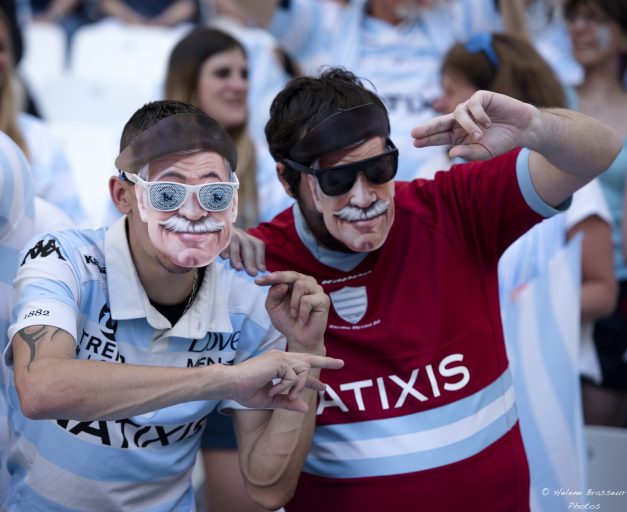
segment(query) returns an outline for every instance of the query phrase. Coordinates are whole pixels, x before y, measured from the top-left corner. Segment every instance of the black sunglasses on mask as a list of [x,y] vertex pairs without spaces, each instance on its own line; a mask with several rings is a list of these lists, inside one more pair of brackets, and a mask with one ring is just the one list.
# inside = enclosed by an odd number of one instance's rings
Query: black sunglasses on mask
[[351,190],[357,178],[358,172],[363,172],[368,181],[374,184],[383,184],[393,179],[396,174],[398,166],[398,150],[389,138],[386,142],[387,148],[385,152],[367,159],[322,169],[312,168],[286,158],[284,163],[295,170],[301,172],[315,176],[323,193],[329,196],[338,196],[346,193]]

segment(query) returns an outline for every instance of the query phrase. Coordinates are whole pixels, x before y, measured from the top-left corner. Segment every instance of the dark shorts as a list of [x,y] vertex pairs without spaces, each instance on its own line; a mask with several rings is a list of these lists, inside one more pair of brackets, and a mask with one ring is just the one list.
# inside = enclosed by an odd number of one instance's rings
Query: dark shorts
[[208,416],[206,425],[201,440],[201,449],[237,449],[236,440],[233,423],[231,416],[219,413],[216,409]]
[[615,311],[608,317],[598,321],[594,328],[594,339],[600,362],[602,374],[602,386],[619,390],[627,390],[627,281],[620,281],[619,285],[620,289],[618,302]]

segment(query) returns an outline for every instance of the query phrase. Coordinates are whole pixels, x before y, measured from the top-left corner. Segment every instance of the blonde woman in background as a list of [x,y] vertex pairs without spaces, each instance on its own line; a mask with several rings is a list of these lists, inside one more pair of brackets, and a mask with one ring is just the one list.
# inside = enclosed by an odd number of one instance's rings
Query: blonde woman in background
[[[259,196],[257,188],[257,156],[255,146],[247,130],[249,85],[247,56],[242,44],[226,32],[208,27],[199,27],[193,30],[174,47],[169,59],[165,88],[165,98],[193,104],[222,124],[236,145],[238,158],[236,174],[240,183],[237,226],[246,229],[259,223],[260,211]],[[214,412],[207,419],[207,426],[201,443],[205,470],[206,497],[208,509],[212,512],[241,512],[261,510],[246,493],[240,471],[236,444],[231,417]]]
[[236,145],[238,153],[238,162],[236,173],[240,182],[238,219],[236,225],[244,229],[257,225],[259,220],[259,200],[257,190],[257,157],[254,144],[247,131],[248,113],[248,65],[245,49],[241,43],[223,31],[205,27],[197,27],[175,46],[170,56],[166,80],[165,98],[185,102],[197,106],[224,126]]

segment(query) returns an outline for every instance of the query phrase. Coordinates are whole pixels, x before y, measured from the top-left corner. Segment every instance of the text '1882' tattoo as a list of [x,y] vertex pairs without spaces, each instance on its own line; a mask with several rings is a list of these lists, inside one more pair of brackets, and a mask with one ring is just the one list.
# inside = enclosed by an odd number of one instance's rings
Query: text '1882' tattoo
[[30,366],[37,356],[37,348],[41,341],[47,341],[53,342],[55,335],[59,333],[63,329],[47,326],[43,326],[33,326],[24,328],[19,332],[22,338],[30,349],[30,359],[26,368],[30,371]]

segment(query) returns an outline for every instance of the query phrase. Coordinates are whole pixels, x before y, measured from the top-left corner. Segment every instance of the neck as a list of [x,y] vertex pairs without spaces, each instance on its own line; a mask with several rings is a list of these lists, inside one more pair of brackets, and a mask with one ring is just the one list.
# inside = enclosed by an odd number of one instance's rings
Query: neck
[[619,65],[617,60],[608,60],[594,66],[590,66],[585,69],[585,76],[583,81],[577,89],[580,94],[588,96],[604,97],[615,94],[622,93],[624,90],[621,79],[618,75],[618,71]]
[[164,257],[151,252],[147,252],[137,239],[133,229],[129,229],[129,224],[127,220],[127,234],[131,255],[140,281],[149,299],[154,302],[165,305],[169,305],[181,303],[189,297],[192,291],[195,279],[198,273],[198,269],[186,269],[170,265],[160,259]]

